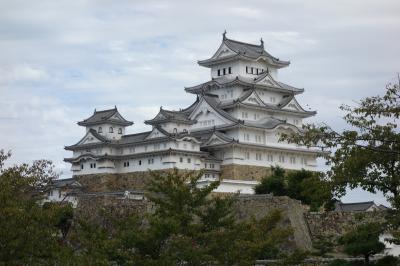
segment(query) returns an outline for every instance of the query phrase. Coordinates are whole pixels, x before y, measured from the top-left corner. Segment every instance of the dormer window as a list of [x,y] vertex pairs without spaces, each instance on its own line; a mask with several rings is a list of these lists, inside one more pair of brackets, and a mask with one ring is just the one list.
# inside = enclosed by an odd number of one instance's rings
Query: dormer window
[[99,127],[98,129],[98,133],[102,133],[102,127]]
[[113,127],[110,127],[109,129],[109,133],[113,133]]
[[118,134],[122,134],[122,128],[119,128],[118,130]]

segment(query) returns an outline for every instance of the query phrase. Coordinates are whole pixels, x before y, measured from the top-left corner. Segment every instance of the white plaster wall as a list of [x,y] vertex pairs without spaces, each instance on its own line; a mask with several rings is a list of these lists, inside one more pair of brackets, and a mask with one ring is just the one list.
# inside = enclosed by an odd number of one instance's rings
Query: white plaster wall
[[[237,76],[240,70],[240,66],[238,62],[227,62],[229,63],[224,63],[211,67],[211,76],[212,78],[227,77],[232,77]],[[228,68],[231,67],[232,69],[232,74],[227,74],[229,73]],[[223,68],[227,69],[226,70],[226,75],[223,75]],[[222,75],[218,76],[218,69],[220,69]]]
[[[120,139],[125,133],[125,127],[123,126],[116,125],[105,123],[107,124],[95,125],[97,126],[86,127],[86,132],[87,132],[91,129],[93,129],[98,133],[103,136],[104,136],[109,139]],[[110,133],[109,130],[111,126],[113,129],[113,133]],[[103,128],[102,129],[102,133],[99,133],[99,127]],[[118,134],[119,129],[123,130],[122,131],[122,134]]]
[[47,198],[43,201],[46,202],[70,202],[74,208],[77,206],[77,201],[76,197],[68,195],[68,197],[66,192],[56,188],[55,188],[50,191],[49,192]]

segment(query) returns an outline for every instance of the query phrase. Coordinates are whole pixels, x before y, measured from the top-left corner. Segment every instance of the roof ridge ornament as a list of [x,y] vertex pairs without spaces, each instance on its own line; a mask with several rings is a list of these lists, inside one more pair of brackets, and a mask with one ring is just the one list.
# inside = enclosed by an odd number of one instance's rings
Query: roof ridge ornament
[[[260,40],[261,45],[260,43],[260,45],[263,49],[264,47],[264,42],[262,38]],[[262,52],[263,54],[263,51]]]
[[226,29],[225,29],[222,35],[223,35],[223,40],[224,40],[228,39],[226,37],[226,33],[227,33]]

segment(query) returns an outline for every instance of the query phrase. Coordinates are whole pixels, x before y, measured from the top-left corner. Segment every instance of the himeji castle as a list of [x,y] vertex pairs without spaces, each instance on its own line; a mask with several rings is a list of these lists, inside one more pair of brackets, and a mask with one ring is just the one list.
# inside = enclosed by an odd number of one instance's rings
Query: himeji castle
[[204,170],[204,182],[217,179],[221,180],[220,192],[232,192],[240,190],[244,193],[251,193],[251,188],[275,166],[296,170],[316,170],[316,159],[318,151],[279,141],[280,132],[300,132],[303,119],[316,115],[315,111],[305,110],[296,99],[296,95],[303,93],[304,89],[295,87],[278,81],[278,70],[289,66],[290,62],[281,60],[266,52],[262,38],[259,44],[250,44],[227,38],[225,32],[219,47],[211,58],[198,61],[199,66],[210,68],[211,77],[208,82],[185,88],[186,92],[194,95],[195,100],[189,107],[179,110],[168,110],[161,108],[155,117],[144,122],[152,127],[151,131],[135,134],[126,134],[126,128],[134,123],[126,120],[116,107],[108,110],[96,111],[88,118],[77,123],[86,128],[86,134],[79,142],[64,149],[73,151],[72,157],[64,159],[72,165],[71,169],[75,177],[92,174],[120,174],[153,170],[165,170],[175,168],[183,170]]

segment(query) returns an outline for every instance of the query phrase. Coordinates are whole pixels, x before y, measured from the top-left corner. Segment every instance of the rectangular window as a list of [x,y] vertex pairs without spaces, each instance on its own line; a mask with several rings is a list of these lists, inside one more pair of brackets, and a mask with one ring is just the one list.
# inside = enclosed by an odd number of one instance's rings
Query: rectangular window
[[256,160],[261,160],[262,158],[262,157],[261,153],[256,153]]
[[232,68],[230,66],[228,69],[229,74],[232,74]]
[[259,69],[257,67],[256,72],[257,76],[259,73]]
[[279,161],[280,163],[284,163],[285,161],[285,159],[283,155],[279,155]]
[[249,73],[248,69],[249,70],[247,65],[246,67],[246,73]]
[[223,68],[223,75],[226,75],[226,68]]
[[296,162],[296,161],[295,157],[291,157],[290,159],[290,163],[293,164],[297,163]]
[[191,163],[191,158],[187,158],[187,163]]
[[253,74],[254,70],[253,66],[252,68],[251,66],[251,74]]
[[183,162],[183,158],[181,156],[180,159],[179,159],[181,163]]
[[221,77],[221,70],[219,68],[217,72],[219,77],[220,75]]
[[138,163],[140,166],[142,163],[142,161],[140,159]]
[[273,155],[272,154],[268,154],[267,158],[269,159],[266,159],[270,162],[273,162]]

